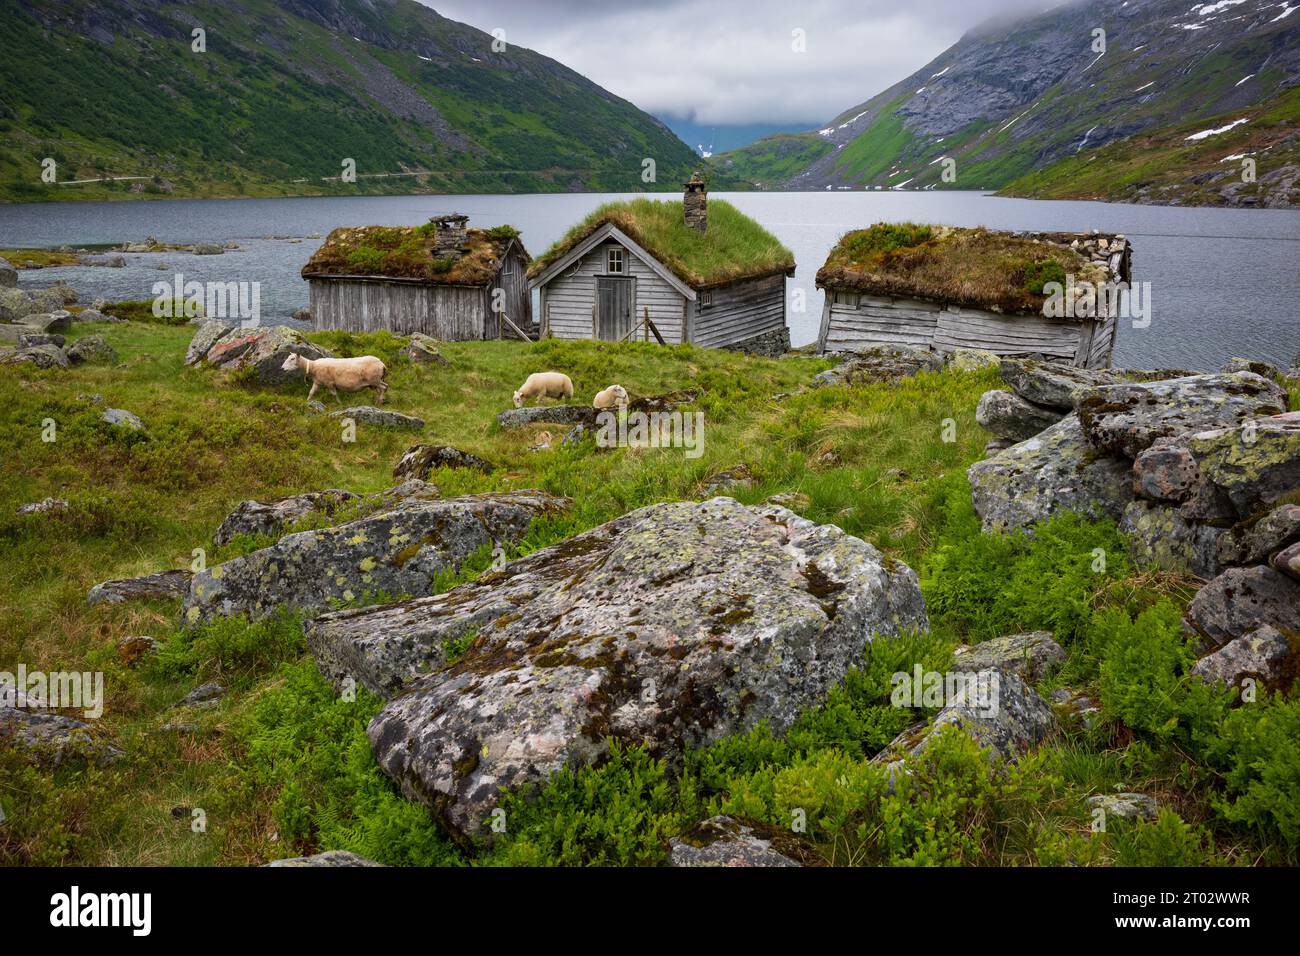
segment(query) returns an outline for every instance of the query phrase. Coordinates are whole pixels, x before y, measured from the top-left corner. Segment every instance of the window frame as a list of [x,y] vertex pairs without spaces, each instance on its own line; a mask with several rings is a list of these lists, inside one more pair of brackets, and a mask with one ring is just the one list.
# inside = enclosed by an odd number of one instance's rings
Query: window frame
[[613,245],[606,249],[606,275],[617,275],[621,276],[626,275],[626,251],[621,246]]

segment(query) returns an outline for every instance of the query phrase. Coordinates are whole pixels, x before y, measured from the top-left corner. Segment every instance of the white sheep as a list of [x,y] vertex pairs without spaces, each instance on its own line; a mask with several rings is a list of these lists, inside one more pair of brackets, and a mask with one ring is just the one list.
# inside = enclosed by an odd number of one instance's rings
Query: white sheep
[[593,407],[600,409],[609,409],[619,407],[626,407],[629,403],[628,392],[620,385],[614,384],[597,393],[593,401]]
[[525,402],[531,399],[543,397],[561,399],[571,399],[574,393],[574,387],[570,378],[562,373],[552,372],[530,374],[520,388],[514,392],[513,403],[516,408],[522,407]]
[[326,386],[341,404],[338,389],[357,391],[368,387],[375,389],[377,404],[383,404],[388,386],[384,380],[387,370],[384,364],[379,358],[370,355],[350,358],[325,358],[310,360],[296,353],[290,353],[281,367],[283,371],[304,370],[305,377],[313,381],[307,398],[309,402],[321,385]]

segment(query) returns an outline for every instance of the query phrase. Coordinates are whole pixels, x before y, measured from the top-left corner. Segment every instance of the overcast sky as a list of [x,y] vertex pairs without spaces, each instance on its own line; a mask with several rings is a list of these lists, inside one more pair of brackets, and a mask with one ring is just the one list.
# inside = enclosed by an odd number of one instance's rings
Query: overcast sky
[[[549,55],[652,114],[696,120],[700,124],[817,124],[872,96],[913,72],[956,41],[966,30],[992,16],[1046,9],[1060,0],[819,0],[805,3],[772,0],[420,0],[443,15],[488,31],[504,28],[507,40]],[[804,30],[806,53],[792,51],[792,31]]]

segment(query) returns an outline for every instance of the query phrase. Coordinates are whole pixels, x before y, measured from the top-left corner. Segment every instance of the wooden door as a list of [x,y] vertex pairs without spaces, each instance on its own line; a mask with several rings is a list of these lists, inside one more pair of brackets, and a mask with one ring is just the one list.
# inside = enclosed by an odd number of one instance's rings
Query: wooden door
[[633,290],[633,279],[596,276],[597,286],[596,338],[609,341],[619,341],[630,332],[633,326],[634,303]]

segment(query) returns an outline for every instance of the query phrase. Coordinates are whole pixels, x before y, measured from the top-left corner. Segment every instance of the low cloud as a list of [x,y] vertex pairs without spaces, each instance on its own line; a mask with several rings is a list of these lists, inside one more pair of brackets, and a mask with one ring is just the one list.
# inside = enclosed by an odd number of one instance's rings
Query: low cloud
[[[510,41],[551,56],[648,112],[693,120],[703,124],[783,123],[815,125],[866,99],[912,73],[955,42],[966,31],[989,17],[1039,11],[1053,5],[1053,0],[915,0],[909,4],[880,0],[835,0],[798,4],[774,0],[625,0],[617,4],[592,3],[587,0],[459,0],[426,2],[441,14],[487,31],[503,27]],[[807,45],[804,53],[793,50],[795,30],[802,30]]]

